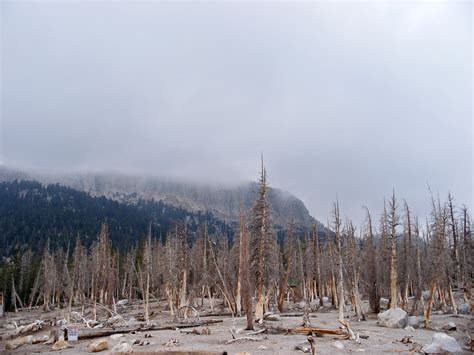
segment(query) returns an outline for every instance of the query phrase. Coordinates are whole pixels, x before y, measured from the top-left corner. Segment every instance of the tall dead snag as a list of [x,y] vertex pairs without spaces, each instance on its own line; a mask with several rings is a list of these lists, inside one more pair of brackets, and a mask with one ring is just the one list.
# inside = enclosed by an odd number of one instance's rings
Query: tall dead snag
[[415,230],[415,265],[416,275],[415,290],[416,288],[415,296],[410,313],[410,315],[414,315],[417,308],[417,303],[420,302],[421,308],[421,314],[425,313],[424,301],[422,296],[423,286],[422,280],[421,261],[421,247],[422,241],[420,235],[420,228],[419,223],[417,218],[415,216],[414,232]]
[[367,207],[365,207],[367,216],[367,221],[366,240],[365,247],[366,245],[367,267],[367,278],[368,284],[367,291],[369,298],[369,303],[371,310],[375,313],[380,313],[380,299],[379,286],[377,280],[377,269],[376,250],[373,232],[372,219],[369,211]]
[[462,287],[462,279],[461,264],[459,254],[459,244],[457,228],[457,224],[454,213],[454,199],[453,197],[449,192],[448,197],[448,204],[450,223],[452,237],[453,243],[452,250],[452,254],[454,261],[455,271],[455,275],[456,283],[459,289],[463,288]]
[[348,253],[348,273],[350,277],[349,281],[351,298],[352,300],[353,308],[359,320],[366,320],[366,311],[363,306],[358,286],[359,282],[359,262],[358,257],[359,253],[359,249],[355,234],[355,228],[350,220],[347,224]]
[[284,302],[285,296],[287,291],[289,278],[292,266],[293,251],[293,231],[294,225],[293,218],[290,218],[283,248],[282,253],[282,262],[284,269],[282,277],[280,281],[278,299],[277,305],[280,312],[283,312],[284,308]]
[[174,231],[176,244],[178,263],[178,274],[179,285],[178,300],[177,307],[179,308],[187,305],[188,271],[188,252],[187,231],[185,222],[176,222],[174,227]]
[[111,265],[111,244],[108,235],[108,228],[107,223],[103,223],[97,239],[92,246],[91,255],[91,292],[90,297],[93,304],[93,319],[97,320],[97,308],[96,303],[98,298],[100,303],[104,303],[107,298],[107,292],[109,288],[108,286],[111,281],[112,274]]
[[314,263],[314,267],[316,275],[315,276],[317,284],[317,293],[319,300],[320,306],[323,307],[323,294],[322,287],[321,264],[321,255],[319,243],[319,237],[316,225],[312,225],[313,252]]
[[467,207],[462,208],[463,221],[462,219],[463,237],[463,246],[462,250],[463,268],[463,279],[464,297],[466,302],[472,298],[471,291],[471,282],[473,274],[472,269],[473,266],[472,261],[472,245],[471,241],[472,237],[470,226],[470,221],[468,212]]
[[148,324],[150,323],[149,314],[149,306],[150,286],[150,282],[152,270],[152,252],[151,229],[151,223],[150,223],[144,248],[143,252],[143,256],[141,268],[139,274],[139,285],[141,290],[143,303],[144,315],[145,322]]
[[[50,243],[48,238],[46,246],[44,250],[41,264],[43,271],[43,288],[42,286],[43,310],[49,312],[51,303],[51,292],[53,288],[54,268],[54,263],[49,248]],[[16,307],[16,298],[14,294],[12,298],[15,302],[15,309]],[[14,286],[12,290],[15,290]]]
[[406,201],[404,201],[405,214],[403,238],[403,248],[402,250],[403,254],[400,261],[401,271],[401,306],[406,312],[408,307],[408,300],[409,292],[412,276],[412,226],[411,215],[410,210]]
[[429,328],[430,317],[434,301],[436,291],[441,281],[439,275],[443,272],[444,268],[442,264],[445,234],[444,212],[438,198],[438,204],[437,206],[433,197],[432,198],[432,225],[427,227],[428,239],[431,239],[430,243],[431,255],[431,263],[430,290],[428,301],[424,316],[424,324],[425,328]]
[[390,276],[389,287],[390,291],[389,306],[390,309],[393,309],[397,307],[397,249],[396,232],[396,228],[398,225],[397,204],[395,194],[393,190],[392,196],[389,202],[389,206],[390,210],[388,217],[388,223],[390,227],[390,243],[391,247],[390,262]]
[[333,219],[334,227],[336,242],[336,263],[338,276],[337,279],[338,305],[339,311],[339,320],[344,321],[344,308],[345,304],[344,299],[344,280],[343,276],[342,239],[341,226],[342,224],[340,216],[338,200],[334,203],[333,214]]
[[256,199],[252,211],[252,216],[251,231],[252,235],[251,246],[251,258],[252,268],[255,277],[256,297],[255,321],[263,320],[264,312],[264,296],[265,288],[269,283],[269,277],[271,276],[272,264],[275,260],[270,259],[274,256],[273,247],[274,249],[274,239],[270,217],[270,206],[267,199],[268,188],[267,183],[266,170],[264,166],[262,157],[262,163],[260,175],[259,186]]
[[249,267],[249,245],[248,236],[245,219],[245,216],[242,205],[241,207],[240,213],[239,228],[239,276],[238,276],[241,286],[241,292],[242,304],[245,311],[247,323],[246,330],[253,330],[252,303],[251,287]]
[[[175,317],[175,301],[177,297],[179,285],[179,277],[177,271],[179,268],[179,264],[177,246],[177,239],[175,233],[168,233],[166,240],[165,247],[165,253],[164,257],[165,259],[164,286],[171,314],[171,316]],[[206,237],[204,240],[207,242]]]

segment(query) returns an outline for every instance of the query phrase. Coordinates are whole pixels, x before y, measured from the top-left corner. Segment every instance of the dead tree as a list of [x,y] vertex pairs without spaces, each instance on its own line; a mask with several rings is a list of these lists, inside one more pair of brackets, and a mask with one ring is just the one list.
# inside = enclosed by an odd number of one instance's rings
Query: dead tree
[[417,308],[418,301],[420,303],[421,309],[421,314],[425,314],[424,300],[422,295],[423,287],[422,277],[421,260],[421,248],[422,240],[420,234],[420,226],[417,218],[415,216],[415,222],[414,226],[415,230],[415,254],[416,252],[415,261],[416,278],[415,289],[416,289],[415,296],[410,313],[410,315],[414,315]]
[[352,300],[353,308],[359,320],[366,320],[366,310],[364,309],[359,291],[359,263],[358,256],[360,252],[356,238],[355,233],[355,228],[350,220],[347,224],[348,255],[348,273],[350,277],[349,282],[350,288],[350,292]]
[[367,217],[366,246],[367,264],[368,271],[367,269],[368,288],[367,288],[369,299],[369,303],[372,311],[376,313],[380,313],[380,299],[379,286],[377,280],[377,269],[376,250],[373,231],[372,222],[371,216],[368,208],[365,206]]
[[264,166],[262,157],[262,163],[260,175],[259,186],[256,199],[252,211],[252,215],[251,232],[252,236],[251,245],[251,254],[252,268],[255,278],[256,298],[255,321],[263,320],[264,310],[264,299],[265,287],[268,285],[272,270],[272,261],[271,259],[274,255],[274,240],[270,215],[270,206],[268,202],[267,195],[268,190],[267,183],[266,170]]
[[277,301],[279,311],[283,313],[284,307],[284,301],[287,290],[289,278],[292,266],[292,259],[294,250],[293,245],[293,218],[290,218],[290,220],[285,238],[284,246],[282,252],[282,266],[285,268],[283,272],[282,277],[280,281],[280,285],[278,299],[278,303]]
[[390,293],[389,304],[389,308],[392,309],[397,307],[397,249],[396,232],[396,228],[398,225],[397,205],[396,200],[395,193],[393,190],[392,196],[389,202],[389,206],[390,210],[388,217],[389,217],[388,223],[390,227],[390,242],[391,246],[390,263],[390,281],[389,285]]
[[334,203],[333,214],[333,219],[334,227],[336,242],[336,255],[337,279],[338,304],[339,314],[339,320],[344,321],[344,308],[345,304],[344,299],[344,277],[343,275],[342,240],[341,226],[342,224],[340,216],[338,200]]
[[252,303],[251,284],[250,280],[249,261],[249,245],[248,234],[245,221],[245,216],[242,205],[241,207],[240,213],[239,228],[239,278],[241,285],[241,294],[243,307],[245,311],[247,323],[246,330],[253,330]]
[[473,268],[472,259],[472,236],[470,226],[471,226],[470,221],[469,214],[466,206],[462,209],[463,221],[462,219],[463,235],[463,246],[462,250],[463,268],[463,279],[464,297],[466,302],[472,298],[471,292],[472,284],[472,266]]
[[459,245],[457,228],[457,224],[454,213],[454,199],[453,197],[449,192],[448,197],[448,204],[450,223],[452,238],[453,242],[452,251],[452,255],[454,260],[455,274],[455,278],[457,286],[460,290],[462,287],[462,280],[461,263],[459,253]]
[[403,236],[403,245],[401,263],[400,262],[401,268],[401,307],[407,312],[409,291],[412,277],[412,226],[411,215],[409,207],[406,201],[404,201],[405,215],[404,227]]

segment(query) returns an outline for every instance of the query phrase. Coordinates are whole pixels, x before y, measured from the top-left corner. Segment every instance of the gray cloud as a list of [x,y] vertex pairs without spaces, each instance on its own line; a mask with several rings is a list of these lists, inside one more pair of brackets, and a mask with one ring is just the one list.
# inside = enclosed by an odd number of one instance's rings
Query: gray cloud
[[10,165],[49,169],[99,169],[141,172],[199,180],[231,180],[256,179],[261,151],[265,154],[271,184],[289,190],[301,198],[315,216],[325,222],[337,193],[344,213],[361,221],[363,204],[378,212],[393,188],[423,216],[429,209],[427,182],[442,195],[452,190],[459,204],[472,204],[472,5],[468,2],[383,2],[243,3],[91,2],[2,1],[1,8],[2,38],[2,106],[0,162]]

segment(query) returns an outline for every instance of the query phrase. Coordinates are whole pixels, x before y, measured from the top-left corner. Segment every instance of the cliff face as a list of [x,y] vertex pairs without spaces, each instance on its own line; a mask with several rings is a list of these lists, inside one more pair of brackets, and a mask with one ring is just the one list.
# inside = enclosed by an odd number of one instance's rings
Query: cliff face
[[[84,173],[61,175],[51,175],[23,172],[0,167],[0,181],[6,181],[26,179],[31,179],[46,183],[58,183],[78,190],[87,192],[93,196],[104,196],[121,202],[134,203],[140,199],[161,200],[166,203],[192,211],[210,211],[218,218],[229,221],[238,221],[240,205],[242,203],[245,211],[249,211],[253,204],[258,185],[254,182],[243,183],[235,186],[229,186],[191,183],[174,181],[152,177],[102,173]],[[309,228],[314,222],[319,228],[323,228],[321,224],[311,217],[303,202],[293,195],[282,190],[269,187],[269,199],[272,209],[274,224],[285,228],[288,222],[289,216],[293,216],[295,223],[302,227]]]

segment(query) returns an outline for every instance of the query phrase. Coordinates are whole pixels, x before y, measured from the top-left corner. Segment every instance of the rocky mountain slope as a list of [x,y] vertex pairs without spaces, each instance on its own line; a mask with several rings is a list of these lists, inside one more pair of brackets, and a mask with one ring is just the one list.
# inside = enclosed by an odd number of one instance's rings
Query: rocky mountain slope
[[[235,186],[212,185],[173,181],[156,177],[107,173],[50,174],[29,172],[16,170],[5,167],[0,167],[0,181],[9,181],[25,179],[35,180],[45,183],[58,183],[90,194],[94,196],[102,196],[122,202],[135,203],[140,199],[162,201],[168,204],[186,209],[190,211],[209,211],[218,218],[228,221],[237,221],[239,214],[240,204],[242,203],[245,211],[249,211],[253,203],[258,185],[254,182],[241,183]],[[272,207],[273,221],[277,226],[283,227],[287,225],[289,216],[293,216],[295,222],[299,227],[308,228],[315,223],[320,230],[325,230],[323,226],[310,215],[303,202],[293,195],[285,191],[269,187],[269,201]]]

